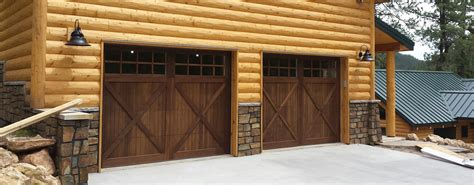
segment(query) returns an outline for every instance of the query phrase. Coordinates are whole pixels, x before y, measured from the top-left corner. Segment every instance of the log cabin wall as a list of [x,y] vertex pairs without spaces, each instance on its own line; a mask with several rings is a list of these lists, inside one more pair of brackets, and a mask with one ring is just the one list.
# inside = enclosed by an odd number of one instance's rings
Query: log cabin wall
[[5,81],[30,81],[31,77],[31,66],[32,42],[32,35],[33,31],[32,26],[33,5],[32,0],[0,0],[0,60],[5,61]]
[[[47,15],[47,49],[45,75],[45,107],[51,107],[76,98],[83,98],[85,102],[84,106],[98,106],[100,94],[101,43],[113,41],[137,43],[146,43],[159,46],[202,48],[225,50],[238,50],[238,102],[260,102],[262,98],[261,93],[261,52],[347,57],[349,58],[349,96],[351,100],[371,99],[372,79],[371,63],[360,63],[355,58],[360,45],[372,45],[373,15],[369,7],[373,7],[373,3],[358,4],[350,3],[345,6],[336,5],[328,1],[291,1],[277,0],[273,1],[243,0],[214,1],[208,0],[173,0],[165,1],[151,0],[114,2],[103,0],[48,0]],[[84,32],[92,47],[71,47],[63,45],[73,28],[75,18],[79,19]]]

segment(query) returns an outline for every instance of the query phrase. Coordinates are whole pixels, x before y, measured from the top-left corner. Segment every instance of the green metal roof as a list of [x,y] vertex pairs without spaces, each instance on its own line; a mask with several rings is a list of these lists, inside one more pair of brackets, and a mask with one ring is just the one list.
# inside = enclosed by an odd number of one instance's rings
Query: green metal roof
[[456,118],[462,118],[467,119],[474,118],[474,91],[441,91],[442,96],[449,107],[451,112],[452,116]]
[[379,29],[393,38],[409,49],[409,50],[413,50],[414,48],[415,43],[409,38],[385,22],[383,21],[379,18],[375,17],[375,26]]
[[[458,75],[450,72],[422,71],[396,70],[396,113],[403,118],[409,123],[413,125],[438,124],[443,124],[455,122],[455,115],[452,113],[461,111],[452,111],[441,92],[446,91],[467,91],[461,79]],[[384,102],[386,102],[386,70],[376,70],[376,94],[378,98]],[[460,102],[452,102],[450,105],[458,104]],[[472,104],[467,108],[473,109]]]

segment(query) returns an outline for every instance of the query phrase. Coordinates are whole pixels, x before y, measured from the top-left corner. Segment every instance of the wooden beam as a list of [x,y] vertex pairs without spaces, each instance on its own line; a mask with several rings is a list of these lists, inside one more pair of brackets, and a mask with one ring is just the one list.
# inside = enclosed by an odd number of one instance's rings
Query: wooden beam
[[349,60],[346,56],[346,58],[341,58],[340,75],[340,89],[341,98],[340,96],[341,103],[340,101],[341,111],[341,128],[340,126],[341,131],[341,135],[340,137],[342,142],[346,144],[350,144],[350,130],[349,103],[349,92],[351,91],[349,88],[350,86],[348,78],[349,78]]
[[46,50],[46,40],[47,18],[47,0],[33,0],[33,15],[32,46],[32,50],[31,54],[32,58],[31,67],[32,74],[31,79],[31,108],[44,108],[45,104],[45,72]]
[[386,81],[387,79],[386,88],[387,95],[386,108],[386,125],[387,123],[386,132],[387,136],[394,137],[396,134],[396,127],[395,118],[396,114],[395,107],[396,99],[395,88],[395,77],[396,79],[395,72],[395,59],[396,53],[393,51],[389,51],[387,52],[386,61]]
[[233,53],[232,65],[231,70],[232,70],[231,87],[231,154],[236,157],[238,156],[238,90],[239,86],[238,79],[238,68],[237,64],[239,63],[239,52],[237,51]]
[[[375,60],[375,33],[376,29],[375,24],[375,16],[370,16],[371,22],[371,34],[370,47],[370,51]],[[371,87],[370,94],[370,99],[374,100],[376,98],[375,95],[375,61],[372,61],[371,64],[371,73],[370,77],[371,79],[370,83]],[[370,0],[370,9],[371,15],[375,15],[375,2],[374,0]]]

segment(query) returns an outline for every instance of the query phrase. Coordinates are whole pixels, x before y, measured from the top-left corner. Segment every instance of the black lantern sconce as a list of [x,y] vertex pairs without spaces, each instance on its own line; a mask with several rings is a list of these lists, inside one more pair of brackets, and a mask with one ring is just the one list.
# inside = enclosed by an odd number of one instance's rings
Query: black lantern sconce
[[[363,44],[360,48],[358,56],[359,56],[359,60],[363,62],[369,62],[374,61],[374,59],[371,54],[369,50],[368,46],[364,45]],[[363,53],[363,49],[365,46],[365,50]]]
[[75,46],[91,46],[87,41],[82,32],[79,24],[79,20],[77,18],[75,21],[74,31],[71,33],[71,37],[70,39],[66,44],[66,45]]

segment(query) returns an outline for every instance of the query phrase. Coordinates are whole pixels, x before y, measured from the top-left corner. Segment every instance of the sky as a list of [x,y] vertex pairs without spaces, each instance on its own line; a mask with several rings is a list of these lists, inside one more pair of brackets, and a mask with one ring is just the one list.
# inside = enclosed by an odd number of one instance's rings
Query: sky
[[427,46],[425,45],[421,42],[415,42],[415,46],[413,51],[407,51],[399,52],[406,55],[411,55],[420,60],[424,60],[424,54],[431,51],[431,49]]

